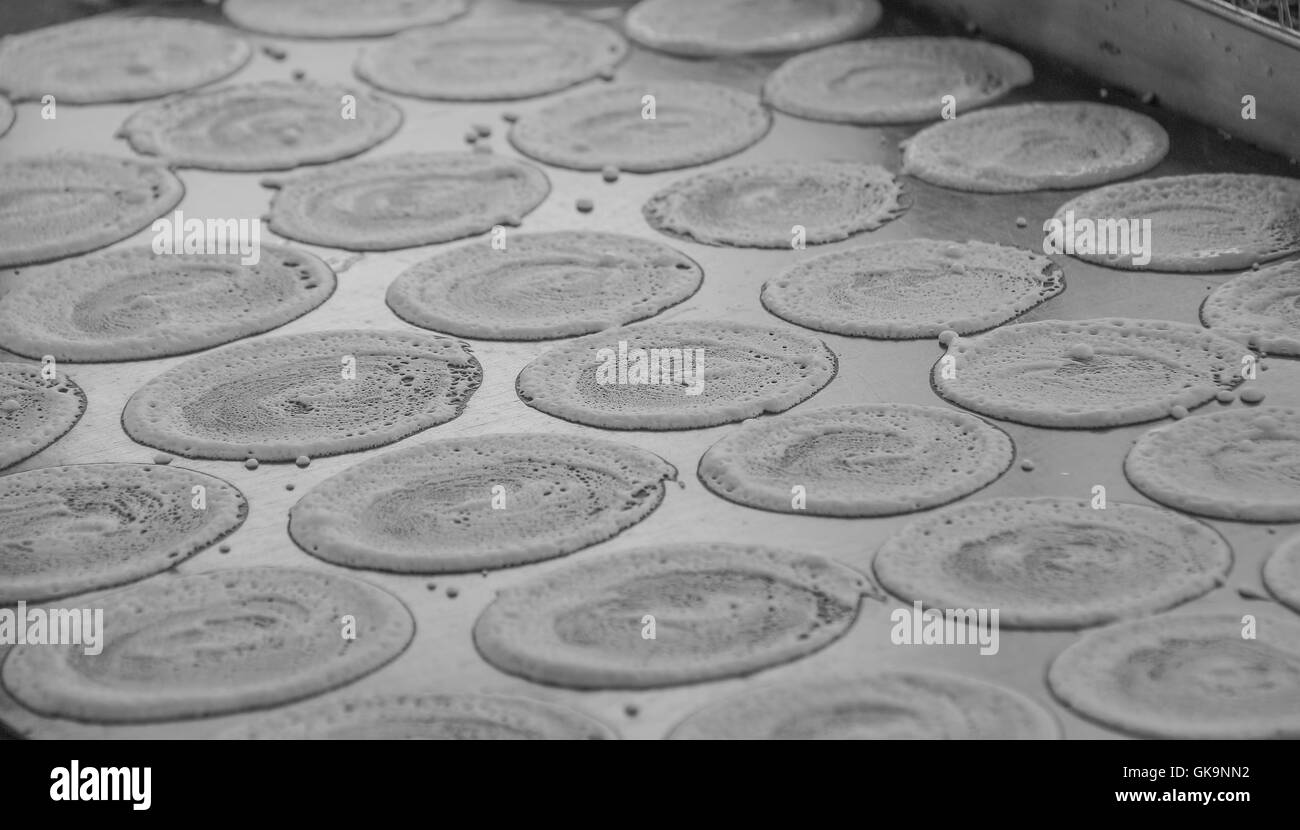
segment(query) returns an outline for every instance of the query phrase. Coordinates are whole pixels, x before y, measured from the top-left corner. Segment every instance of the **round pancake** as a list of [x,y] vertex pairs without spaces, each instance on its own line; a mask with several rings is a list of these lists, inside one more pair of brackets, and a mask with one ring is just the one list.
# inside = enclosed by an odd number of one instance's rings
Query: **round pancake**
[[[318,694],[366,676],[401,654],[414,636],[414,620],[402,602],[387,592],[357,579],[297,569],[247,568],[184,576],[165,575],[125,589],[86,598],[103,611],[103,652],[92,659],[84,656],[81,645],[23,645],[12,649],[0,672],[5,688],[22,705],[43,715],[106,723],[152,722],[224,714],[280,704]],[[356,639],[342,637],[344,615],[355,619]]]
[[1226,335],[1251,342],[1254,347],[1266,353],[1300,357],[1300,263],[1289,261],[1255,271],[1249,271],[1224,283],[1214,290],[1202,305],[1200,316],[1204,324]]
[[42,366],[22,363],[0,362],[0,470],[11,466],[47,448],[70,430],[81,418],[87,403],[85,393],[66,374],[56,368],[56,378],[47,380],[41,374]]
[[1176,404],[1189,409],[1211,401],[1219,391],[1230,389],[1242,380],[1234,371],[1244,347],[1202,328],[1173,322],[1116,318],[1072,321],[1050,320],[1002,327],[977,337],[955,339],[932,369],[932,385],[943,398],[990,417],[1049,428],[1096,428],[1138,423],[1164,418]]
[[[973,416],[946,408],[900,404],[835,406],[755,421],[729,433],[706,451],[697,470],[700,480],[715,494],[739,504],[785,513],[853,517],[880,516],[911,512],[950,502],[985,487],[1009,469],[1015,453],[1012,441],[1004,432]],[[801,509],[792,505],[796,485],[804,488],[805,504]]]
[[771,106],[786,113],[814,120],[865,125],[901,124],[935,120],[941,116],[944,96],[952,95],[960,114],[1003,97],[1010,90],[1033,81],[1033,66],[1020,54],[994,44],[960,38],[913,37],[909,38],[879,38],[834,45],[791,58],[768,77],[764,87],[764,98]]
[[264,181],[265,186],[279,188],[271,203],[270,226],[275,233],[304,242],[356,251],[392,250],[444,242],[487,232],[497,225],[516,225],[545,199],[551,187],[544,172],[528,163],[493,155],[465,153],[409,153],[349,162]]
[[641,44],[660,51],[687,56],[718,56],[780,53],[804,50],[860,36],[873,28],[883,12],[877,0],[714,0],[702,3],[695,0],[642,0],[627,13],[625,24],[629,37]]
[[244,29],[279,36],[302,38],[351,38],[390,35],[415,27],[442,23],[464,14],[469,8],[469,0],[369,0],[359,3],[354,0],[225,0],[221,10],[231,22]]
[[1088,102],[1031,103],[981,110],[925,128],[904,142],[903,172],[940,186],[965,191],[1000,193],[1088,187],[1124,178],[1149,170],[1163,159],[1169,148],[1168,136],[1159,124],[1147,116],[1118,107]]
[[[823,557],[753,546],[716,543],[691,543],[642,548],[570,564],[500,592],[474,624],[474,641],[482,657],[500,670],[538,682],[580,688],[642,688],[676,685],[748,674],[809,655],[842,636],[855,619],[861,595],[868,591],[868,581],[859,573]],[[655,638],[646,637],[646,615],[654,616]]]
[[15,120],[15,112],[12,106],[8,100],[0,95],[0,136],[3,136],[12,126]]
[[807,328],[849,336],[895,339],[934,338],[947,329],[965,335],[993,328],[1022,314],[1064,290],[1062,270],[1047,257],[1017,248],[975,241],[960,243],[926,239],[875,242],[802,260],[763,286],[761,304],[777,317]]
[[[243,523],[249,508],[240,490],[218,478],[183,468],[127,463],[104,463],[41,468],[0,477],[0,605],[23,600],[31,602],[124,584],[164,571],[232,533]],[[203,487],[203,508],[194,508],[195,487]]]
[[196,88],[233,74],[251,59],[251,46],[230,29],[193,20],[157,17],[116,17],[99,15],[88,19],[60,24],[0,39],[0,88],[16,101],[39,101],[46,95],[54,95],[58,104],[94,104],[145,100]]
[[877,228],[904,212],[898,200],[902,190],[892,175],[882,167],[854,162],[808,162],[790,161],[720,168],[682,179],[655,193],[641,209],[648,223],[661,232],[707,244],[765,248],[791,248],[794,224],[804,227],[806,244],[819,244],[843,240],[857,233]]
[[395,93],[433,100],[488,101],[527,98],[551,93],[597,77],[617,65],[627,53],[627,42],[611,27],[576,16],[530,10],[509,18],[468,18],[445,25],[411,30],[363,49],[354,68],[357,76],[379,88]]
[[23,157],[0,165],[0,267],[29,264],[56,259],[101,248],[137,233],[176,206],[184,195],[184,185],[165,165],[93,154],[61,153]]
[[613,429],[673,430],[713,426],[786,410],[815,394],[834,378],[837,358],[821,341],[789,329],[719,321],[684,322],[652,322],[600,332],[553,347],[525,366],[516,380],[517,393],[526,404],[554,416],[577,423]]
[[[557,167],[596,171],[610,165],[624,172],[648,173],[701,165],[733,155],[758,142],[770,129],[771,117],[755,95],[707,82],[662,80],[649,82],[607,84],[574,92],[519,118],[508,133],[511,144],[526,156]],[[649,111],[646,95],[654,95],[654,119],[644,118]]]
[[1053,693],[1068,707],[1107,726],[1137,735],[1168,739],[1239,739],[1300,738],[1300,621],[1277,614],[1256,612],[1255,639],[1244,638],[1241,613],[1186,615],[1165,614],[1141,620],[1121,623],[1091,632],[1060,654],[1049,668],[1048,680]]
[[465,343],[435,336],[401,331],[317,331],[234,344],[194,357],[152,379],[128,400],[121,421],[129,437],[145,445],[190,458],[273,461],[294,461],[300,456],[314,458],[382,446],[458,417],[483,379],[481,367]]
[[1139,438],[1126,456],[1124,471],[1134,487],[1157,502],[1198,515],[1238,521],[1288,522],[1300,520],[1300,409],[1276,407],[1227,410],[1183,420],[1149,431]]
[[240,254],[156,255],[150,247],[125,248],[19,271],[10,281],[11,289],[0,297],[0,347],[36,359],[48,354],[62,361],[101,362],[148,359],[197,351],[277,328],[321,305],[336,287],[336,275],[322,260],[304,251],[264,243],[257,264],[242,265]]
[[695,294],[703,280],[702,268],[690,258],[662,244],[620,234],[586,231],[564,231],[548,233],[510,235],[504,250],[482,242],[435,254],[402,272],[388,288],[386,303],[400,318],[421,327],[463,337],[496,340],[537,340],[587,334],[651,317]]
[[1047,740],[1060,738],[1060,725],[1044,707],[1015,691],[974,679],[926,671],[885,671],[879,673],[790,682],[746,691],[703,707],[678,724],[667,737],[678,740],[945,740],[1002,739]]
[[1263,568],[1264,583],[1272,594],[1280,601],[1295,611],[1300,612],[1300,535],[1292,537],[1281,545],[1267,560]]
[[219,739],[258,740],[608,740],[618,738],[613,729],[586,715],[556,704],[519,697],[478,694],[413,694],[409,695],[375,695],[305,703],[262,717],[244,726],[219,735]]
[[586,438],[520,433],[449,439],[396,450],[353,466],[312,489],[290,510],[289,535],[305,552],[338,565],[408,573],[464,572],[528,563],[561,556],[611,538],[647,517],[664,499],[664,481],[676,479],[676,469],[661,458],[631,445]]
[[1168,510],[1114,502],[1095,510],[1087,500],[1056,498],[1002,498],[954,505],[924,516],[889,538],[876,554],[873,570],[884,588],[902,599],[935,608],[998,608],[1001,626],[1020,628],[1080,628],[1158,612],[1206,593],[1224,583],[1233,560],[1231,548],[1217,532],[1203,524]]
[[1085,193],[1064,204],[1057,212],[1057,219],[1089,220],[1096,225],[1119,216],[1134,221],[1150,220],[1149,263],[1135,263],[1131,254],[1074,253],[1077,258],[1114,268],[1178,272],[1200,272],[1242,269],[1300,251],[1300,181],[1284,177],[1240,174],[1198,174],[1144,179],[1112,185]]
[[[202,91],[156,103],[134,113],[119,131],[137,153],[162,157],[174,166],[227,171],[271,171],[333,161],[357,155],[391,137],[403,121],[401,109],[383,99],[339,85],[320,85],[308,82],[267,81]],[[344,96],[353,96],[354,118],[344,118]]]

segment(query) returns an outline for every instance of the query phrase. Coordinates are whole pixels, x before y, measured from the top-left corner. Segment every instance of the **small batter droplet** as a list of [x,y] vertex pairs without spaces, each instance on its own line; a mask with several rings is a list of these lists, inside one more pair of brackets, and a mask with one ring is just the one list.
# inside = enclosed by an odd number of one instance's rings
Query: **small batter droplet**
[[244,462],[244,466],[249,470],[255,470],[258,468],[259,464],[258,460],[255,458],[249,458]]

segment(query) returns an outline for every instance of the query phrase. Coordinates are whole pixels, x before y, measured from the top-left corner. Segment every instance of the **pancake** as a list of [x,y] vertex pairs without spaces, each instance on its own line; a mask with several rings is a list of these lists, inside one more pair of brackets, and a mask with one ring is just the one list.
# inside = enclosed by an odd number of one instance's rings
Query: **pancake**
[[29,264],[56,259],[101,248],[137,233],[176,206],[184,195],[184,185],[165,165],[93,154],[61,153],[19,158],[0,165],[0,267]]
[[889,538],[875,555],[874,572],[886,590],[909,602],[920,601],[931,608],[999,608],[1001,626],[1020,628],[1080,628],[1158,612],[1206,593],[1224,583],[1233,560],[1231,548],[1215,530],[1168,510],[1132,504],[1109,503],[1104,510],[1093,509],[1088,500],[1053,498],[1003,498],[958,504],[924,516]]
[[1121,179],[1149,170],[1163,159],[1170,144],[1165,130],[1150,117],[1118,107],[1088,102],[1059,103],[1032,103],[981,110],[927,127],[904,142],[903,172],[948,189],[990,193],[1002,193],[1087,187]]
[[1061,726],[1044,707],[1015,691],[973,679],[925,671],[886,671],[879,673],[790,682],[746,691],[703,707],[675,727],[668,737],[679,740],[890,740],[1059,739]]
[[872,243],[803,260],[763,286],[761,297],[763,306],[778,317],[806,328],[850,336],[895,339],[933,338],[947,329],[963,335],[987,330],[1015,318],[1064,290],[1063,271],[1048,258],[1022,249],[976,241],[959,243],[925,239],[910,239]]
[[196,351],[274,329],[314,309],[332,295],[337,282],[333,271],[321,260],[306,252],[264,243],[257,264],[243,265],[239,254],[156,255],[150,247],[125,248],[20,271],[10,281],[11,289],[0,297],[0,347],[37,359],[49,353],[61,361],[96,362],[149,359]]
[[408,573],[464,572],[533,562],[564,555],[612,537],[647,517],[664,499],[664,481],[676,479],[676,469],[659,457],[630,445],[586,438],[519,433],[448,439],[400,449],[355,465],[312,489],[290,511],[289,535],[305,552],[338,565]]
[[581,17],[531,10],[510,18],[471,17],[444,26],[415,29],[362,50],[355,67],[357,76],[379,88],[396,93],[432,100],[489,101],[529,98],[561,90],[608,72],[626,56],[627,44],[614,29]]
[[[366,676],[401,654],[414,636],[414,621],[402,602],[387,592],[357,579],[296,569],[250,568],[183,576],[162,576],[122,590],[87,598],[103,609],[103,652],[92,658],[84,657],[81,645],[22,645],[12,649],[0,672],[5,688],[22,705],[43,715],[106,723],[162,721],[230,713],[285,703],[324,692]],[[343,616],[356,618],[356,639],[341,636]]]
[[196,88],[229,76],[246,64],[253,53],[248,43],[231,30],[199,21],[158,17],[115,18],[103,15],[11,35],[0,40],[0,88],[16,101],[40,101],[44,95],[54,95],[59,104],[94,104],[145,100]]
[[1167,417],[1174,405],[1190,409],[1213,400],[1218,393],[1242,382],[1234,370],[1243,347],[1203,328],[1172,322],[1116,318],[1073,321],[1050,320],[1006,326],[974,338],[956,338],[932,370],[932,385],[943,398],[987,416],[1047,428],[1096,428],[1138,423]]
[[1106,726],[1142,736],[1169,739],[1241,739],[1300,738],[1300,622],[1274,614],[1257,612],[1256,639],[1244,639],[1241,613],[1165,615],[1114,625],[1090,633],[1058,655],[1047,674],[1051,689],[1064,705]]
[[1300,612],[1300,536],[1293,536],[1278,548],[1265,563],[1263,570],[1263,579],[1270,592],[1280,601],[1295,611]]
[[1152,430],[1139,437],[1125,459],[1125,473],[1135,488],[1154,500],[1194,514],[1236,521],[1288,522],[1300,521],[1300,408],[1262,407],[1247,409],[1233,409],[1186,419]]
[[766,248],[791,248],[793,224],[804,226],[807,245],[844,240],[857,233],[877,228],[904,212],[899,202],[901,188],[889,172],[880,166],[848,162],[805,162],[791,161],[714,169],[674,183],[654,194],[641,209],[648,223],[659,231],[706,244]]
[[789,329],[719,321],[653,322],[604,331],[551,348],[525,366],[516,380],[517,393],[526,404],[554,416],[577,423],[613,429],[669,430],[698,428],[732,422],[789,409],[822,389],[836,374],[837,358],[821,341]]
[[701,268],[693,260],[665,245],[620,234],[585,231],[564,231],[548,233],[512,235],[503,251],[481,242],[439,253],[403,271],[387,290],[387,304],[399,317],[418,326],[463,337],[496,340],[535,340],[587,334],[651,317],[695,294],[704,276]]
[[[813,653],[842,636],[855,619],[860,598],[870,587],[859,573],[823,557],[759,547],[717,543],[695,543],[642,548],[573,563],[498,593],[474,625],[474,639],[481,656],[500,670],[538,682],[578,688],[642,688],[676,685],[748,674]],[[656,618],[655,638],[644,638],[642,619],[648,613]]]
[[1266,353],[1300,357],[1300,263],[1289,261],[1255,271],[1247,272],[1224,283],[1212,292],[1201,307],[1201,319],[1204,324],[1223,334],[1252,343],[1254,347]]
[[[624,172],[648,173],[701,165],[733,155],[758,142],[770,129],[771,117],[756,96],[717,84],[691,81],[660,80],[648,82],[607,84],[574,92],[518,118],[508,134],[511,144],[526,156],[557,167],[594,171],[613,166]],[[646,119],[646,95],[654,95],[654,119]]]
[[84,392],[64,372],[58,371],[55,379],[47,380],[41,376],[41,365],[0,362],[0,470],[11,466],[47,448],[70,430],[78,422],[85,410],[87,402]]
[[271,202],[270,227],[275,233],[304,242],[356,251],[392,250],[444,242],[487,232],[497,225],[517,225],[546,198],[551,186],[542,170],[520,161],[492,155],[461,153],[407,153],[345,163],[264,181],[266,186],[280,189]]
[[374,695],[302,704],[264,717],[217,736],[221,739],[256,740],[605,740],[618,738],[614,730],[594,719],[566,707],[527,698],[478,694],[417,694],[408,695]]
[[1139,265],[1129,254],[1075,253],[1075,257],[1113,268],[1179,272],[1200,272],[1242,269],[1300,251],[1300,181],[1284,177],[1237,174],[1196,174],[1145,179],[1108,186],[1081,195],[1064,204],[1056,214],[1062,220],[1071,212],[1076,221],[1087,220],[1097,224],[1120,216],[1136,221],[1151,220],[1150,261]]
[[[292,461],[303,455],[314,458],[382,446],[458,417],[483,378],[480,365],[465,343],[406,331],[318,331],[235,344],[192,358],[150,380],[127,401],[121,423],[132,440],[183,457],[239,460]],[[356,376],[345,377],[350,367]]]
[[6,98],[0,95],[0,136],[3,136],[12,126],[15,120],[15,112],[12,106]]
[[221,10],[230,21],[241,28],[272,35],[301,38],[349,38],[391,35],[413,27],[439,24],[464,14],[469,8],[469,0],[366,0],[362,4],[352,0],[225,0]]
[[[74,465],[36,469],[0,477],[0,599],[0,605],[23,600],[31,602],[124,584],[164,571],[235,531],[244,521],[249,507],[239,490],[221,479],[183,468],[124,463]],[[204,509],[193,508],[193,487],[204,487]]]
[[877,0],[713,0],[703,3],[692,0],[642,0],[627,13],[625,24],[629,37],[641,44],[660,51],[687,56],[720,56],[779,53],[803,50],[857,37],[873,28],[881,16],[881,7]]
[[[813,410],[749,423],[723,437],[706,451],[699,464],[699,477],[708,489],[727,500],[752,507],[787,513],[852,517],[880,516],[911,512],[950,502],[985,487],[1009,469],[1015,452],[1008,435],[973,416],[945,408],[900,404],[842,406]],[[793,487],[803,486],[807,504],[802,508],[792,507]]]
[[779,111],[814,120],[865,125],[901,124],[935,120],[941,117],[944,96],[952,95],[959,115],[999,99],[1013,89],[1033,82],[1033,66],[1020,54],[994,44],[959,38],[912,37],[908,38],[879,38],[835,45],[791,58],[768,77],[764,87],[764,99]]
[[[333,161],[357,155],[391,137],[403,121],[402,111],[383,99],[339,85],[320,85],[308,82],[266,81],[198,92],[157,103],[134,113],[119,131],[137,153],[162,157],[175,166],[227,171],[270,171]],[[355,99],[355,118],[341,118],[343,96],[350,95]]]

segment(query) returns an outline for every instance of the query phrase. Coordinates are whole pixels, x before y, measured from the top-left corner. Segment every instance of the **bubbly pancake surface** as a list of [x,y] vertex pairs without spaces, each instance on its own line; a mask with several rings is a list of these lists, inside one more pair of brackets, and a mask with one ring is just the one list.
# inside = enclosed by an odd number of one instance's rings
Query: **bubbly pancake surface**
[[303,242],[357,251],[390,250],[445,242],[485,232],[498,225],[516,225],[545,199],[551,188],[545,173],[531,164],[492,155],[456,153],[408,153],[354,161],[266,180],[263,184],[280,189],[272,200],[270,226],[277,233]]
[[0,165],[0,267],[31,264],[95,250],[125,238],[145,228],[180,202],[185,191],[182,183],[165,165],[87,153],[61,153],[18,158]]
[[1133,734],[1166,739],[1251,739],[1300,738],[1300,623],[1292,616],[1257,611],[1254,638],[1244,637],[1241,613],[1187,615],[1165,614],[1137,621],[1121,623],[1091,632],[1061,653],[1051,666],[1047,677],[1052,691],[1065,705],[1101,723]]
[[[118,585],[147,577],[169,568],[235,531],[247,516],[248,504],[238,489],[221,479],[183,468],[127,463],[104,463],[41,468],[0,477],[0,605],[23,600],[31,602]],[[196,488],[202,488],[202,507],[195,507]]]
[[359,3],[354,0],[225,0],[221,10],[229,20],[244,29],[280,36],[307,38],[348,38],[389,35],[414,27],[440,24],[464,14],[469,8],[469,0],[369,0]]
[[871,125],[911,123],[936,120],[942,116],[945,96],[952,95],[958,114],[983,106],[1034,80],[1032,65],[1019,54],[994,44],[959,38],[910,37],[906,38],[877,38],[830,46],[791,58],[767,78],[763,96],[777,110],[813,120]]
[[679,740],[918,740],[1057,739],[1060,735],[1060,725],[1041,705],[1014,691],[981,681],[947,674],[919,671],[885,671],[879,673],[790,682],[746,691],[709,705],[687,717],[667,737]]
[[[574,563],[501,592],[475,623],[474,638],[481,655],[499,669],[540,682],[580,688],[640,688],[673,685],[747,674],[810,654],[840,637],[855,619],[860,597],[870,589],[865,576],[821,556],[758,547],[716,543],[693,543],[637,549]],[[647,615],[654,617],[655,638],[642,637]]]
[[250,44],[229,29],[193,20],[156,17],[119,18],[100,16],[89,19],[60,24],[0,39],[0,88],[16,101],[39,100],[52,94],[58,104],[95,104],[149,99],[192,89],[227,77],[242,67],[251,57]]
[[661,51],[688,56],[707,56],[778,53],[808,49],[856,37],[870,30],[880,18],[882,11],[878,0],[712,0],[702,3],[691,0],[642,0],[627,13],[626,26],[629,36],[639,43]]
[[707,244],[768,248],[790,248],[794,239],[791,229],[801,228],[803,241],[812,245],[844,240],[855,234],[877,228],[902,213],[901,188],[889,172],[880,166],[848,162],[805,162],[791,161],[722,168],[702,173],[669,185],[652,196],[641,209],[649,224],[664,233]]
[[271,714],[218,736],[223,739],[258,740],[607,740],[619,737],[611,728],[581,713],[557,704],[518,697],[481,694],[413,694],[409,695],[377,695],[301,704],[287,710]]
[[1255,271],[1247,272],[1224,283],[1214,290],[1202,305],[1201,318],[1206,325],[1226,335],[1245,340],[1264,352],[1300,358],[1300,263],[1289,261]]
[[242,67],[252,55],[252,47],[231,30],[208,23],[165,17],[96,17],[6,36],[0,43],[0,88],[15,100],[39,100],[51,94],[59,104],[101,104],[157,98],[219,81]]
[[1010,320],[1065,290],[1062,272],[1048,257],[1021,249],[976,241],[958,242],[922,239],[870,243],[844,251],[835,251],[797,263],[763,286],[761,297],[764,307],[778,317],[807,328],[844,335],[890,339],[912,339],[934,337],[947,329],[963,335],[984,331]]
[[243,265],[240,254],[156,255],[150,247],[126,248],[23,270],[10,283],[12,288],[0,297],[0,347],[34,359],[49,354],[62,361],[93,362],[148,359],[196,351],[273,329],[307,313],[329,298],[337,285],[333,270],[311,253],[268,243],[261,246],[257,264]]
[[883,586],[899,597],[935,608],[999,608],[1000,625],[1024,628],[1078,628],[1156,612],[1209,592],[1225,582],[1233,554],[1225,540],[1209,527],[1171,511],[1132,504],[1113,503],[1095,510],[1089,501],[1057,498],[1001,498],[957,504],[924,516],[889,538],[876,554],[873,570]]
[[1300,521],[1300,409],[1279,407],[1228,410],[1190,418],[1148,431],[1138,439],[1126,457],[1124,469],[1131,483],[1146,496],[1177,509],[1204,516],[1237,521]]
[[1099,228],[1108,220],[1124,219],[1130,223],[1150,221],[1150,236],[1145,245],[1150,260],[1141,264],[1134,260],[1147,258],[1140,250],[1076,252],[1075,257],[1113,268],[1178,272],[1201,272],[1242,269],[1300,251],[1300,180],[1275,176],[1236,174],[1194,174],[1144,179],[1114,184],[1085,193],[1065,203],[1057,212],[1057,219],[1090,222]]
[[54,378],[43,377],[41,365],[0,362],[0,470],[13,465],[48,447],[65,434],[78,422],[86,408],[86,396],[79,386],[54,364]]
[[343,330],[290,335],[236,344],[195,357],[152,379],[128,400],[122,420],[127,435],[140,442],[184,457],[284,461],[344,453],[381,446],[458,417],[482,380],[482,368],[465,343],[445,338],[402,331]]
[[519,118],[509,133],[509,140],[522,154],[551,165],[580,170],[599,170],[610,165],[626,172],[649,173],[700,165],[736,154],[760,140],[770,128],[772,118],[756,96],[710,82],[663,80],[638,83],[612,83],[573,92]]
[[[86,656],[81,645],[22,645],[11,651],[0,672],[5,688],[24,706],[43,715],[104,723],[163,721],[230,713],[291,702],[357,680],[396,658],[414,637],[414,620],[398,598],[361,580],[304,570],[281,568],[249,568],[183,576],[164,575],[128,588],[87,598],[103,610],[103,652]],[[358,634],[353,640],[342,636],[341,617],[353,616]]]
[[587,334],[647,318],[692,296],[704,278],[699,264],[668,246],[626,235],[589,231],[562,231],[550,233],[509,235],[504,250],[484,241],[437,254],[403,271],[387,290],[387,303],[399,317],[418,326],[459,336],[495,340],[537,340]]
[[1006,326],[975,337],[955,339],[932,370],[932,384],[941,397],[982,414],[1019,423],[1052,428],[1097,428],[1144,422],[1166,417],[1173,406],[1195,407],[1212,400],[1219,391],[1231,388],[1242,380],[1233,370],[1245,350],[1241,345],[1199,327],[1170,322],[1115,318],[1074,321],[1052,320]]
[[562,435],[494,434],[469,438],[455,438],[401,449],[368,460],[330,478],[304,496],[290,511],[289,533],[297,544],[312,555],[340,565],[412,573],[460,572],[527,563],[560,556],[610,538],[648,516],[664,499],[664,482],[676,477],[676,469],[661,458],[631,445]]
[[[715,494],[743,505],[787,513],[858,517],[892,515],[938,506],[974,492],[998,478],[1010,466],[1015,452],[1009,436],[972,415],[945,408],[901,404],[843,406],[811,410],[752,422],[730,433],[707,450],[699,465],[699,479]],[[796,503],[796,488],[802,488],[801,499]]]
[[903,172],[944,187],[975,192],[1016,192],[1087,187],[1121,179],[1149,170],[1161,161],[1169,149],[1166,131],[1150,117],[1118,107],[1093,103],[1069,102],[1065,103],[1031,103],[980,110],[926,128],[904,142]]
[[321,85],[309,82],[267,81],[206,90],[156,103],[134,113],[119,131],[139,154],[162,157],[175,166],[231,171],[268,171],[333,161],[362,153],[393,135],[402,122],[402,110],[381,98],[339,85]]
[[527,405],[568,421],[613,429],[689,429],[739,421],[765,413],[783,412],[818,392],[833,378],[838,361],[823,342],[790,329],[720,321],[651,322],[600,332],[553,347],[525,366],[516,380],[516,390]]
[[414,29],[363,50],[354,69],[357,75],[375,86],[394,93],[435,100],[480,101],[519,99],[543,95],[586,81],[615,67],[627,53],[627,44],[613,28],[577,16],[529,11],[510,18],[468,18],[442,26]]
[[1292,537],[1278,547],[1265,563],[1263,570],[1263,579],[1271,593],[1291,609],[1300,612],[1300,535]]

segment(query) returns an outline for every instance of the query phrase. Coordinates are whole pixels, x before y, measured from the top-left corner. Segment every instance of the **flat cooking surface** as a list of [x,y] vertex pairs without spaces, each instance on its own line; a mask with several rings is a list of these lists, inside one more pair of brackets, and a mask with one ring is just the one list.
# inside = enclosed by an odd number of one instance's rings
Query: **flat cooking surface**
[[[551,344],[469,341],[484,369],[484,384],[459,419],[399,442],[402,447],[453,436],[513,431],[599,435],[638,444],[677,465],[680,480],[653,514],[615,539],[550,562],[479,574],[433,578],[350,571],[402,597],[418,620],[415,641],[397,661],[333,695],[377,691],[503,691],[559,701],[605,720],[627,738],[659,738],[687,713],[747,686],[832,671],[886,667],[933,667],[992,680],[1023,691],[1058,714],[1069,738],[1118,737],[1056,705],[1043,681],[1048,663],[1078,635],[1002,630],[999,654],[982,658],[974,646],[894,646],[888,613],[905,602],[867,600],[847,636],[810,657],[754,676],[656,691],[579,692],[541,686],[502,674],[477,656],[471,638],[472,623],[497,590],[566,564],[653,542],[711,540],[763,543],[825,554],[868,573],[874,549],[912,518],[840,519],[775,514],[731,504],[707,492],[694,475],[701,453],[737,425],[678,432],[608,432],[559,420],[527,407],[516,397],[513,381],[522,367]],[[706,276],[700,293],[656,320],[720,318],[761,324],[775,321],[758,302],[761,284],[798,260],[884,238],[976,239],[1040,250],[1042,222],[1079,190],[996,196],[950,192],[905,178],[909,211],[883,228],[833,245],[778,251],[734,250],[667,239],[645,225],[639,207],[655,190],[695,170],[648,175],[625,174],[613,185],[599,175],[546,168],[554,189],[543,205],[518,230],[601,229],[667,241],[702,264]],[[258,564],[334,569],[299,550],[287,536],[287,510],[321,480],[390,447],[316,460],[304,471],[291,464],[265,464],[251,472],[238,462],[175,459],[174,464],[219,476],[239,486],[251,503],[249,519],[228,541],[230,554],[210,548],[179,565],[182,574]],[[1096,483],[1106,486],[1108,500],[1150,504],[1122,476],[1125,451],[1151,424],[1099,431],[1054,431],[998,422],[1015,440],[1018,461],[1000,480],[971,498],[1050,495],[1087,498]],[[1112,271],[1056,256],[1065,271],[1067,290],[1021,318],[1025,320],[1126,316],[1196,323],[1200,301],[1233,274],[1187,275]],[[126,437],[118,421],[127,398],[145,382],[186,357],[141,362],[66,366],[90,401],[85,417],[65,438],[8,472],[72,463],[151,460],[155,452]],[[819,334],[840,358],[838,377],[794,412],[851,403],[890,402],[947,405],[929,389],[928,370],[941,353],[936,341],[886,342]],[[410,329],[383,304],[384,290],[400,271],[446,245],[362,255],[308,246],[340,270],[338,292],[319,309],[262,337],[335,328]],[[873,129],[815,123],[776,113],[773,131],[753,148],[715,165],[782,159],[853,159],[899,168],[898,142],[917,128]],[[0,141],[0,158],[62,149],[133,155],[113,133],[138,105],[60,106],[56,121],[41,121],[38,104],[20,104],[14,130]],[[389,96],[405,109],[405,125],[369,156],[411,151],[465,151],[463,136],[474,122],[493,125],[492,150],[512,156],[501,112],[528,112],[550,99],[455,106]],[[1169,130],[1172,150],[1151,176],[1211,171],[1295,175],[1289,163],[1122,95],[1109,100],[1151,114]],[[1261,562],[1295,527],[1208,521],[1229,539],[1237,557],[1227,584],[1182,608],[1251,612],[1262,604],[1238,595],[1239,587],[1261,591]],[[281,63],[260,52],[231,82],[286,79],[297,69],[311,79],[356,84],[350,68],[361,41],[308,42],[249,36],[255,44],[275,42],[289,53]],[[271,192],[258,185],[263,175],[181,170],[187,193],[179,208],[189,216],[256,217],[266,213]],[[624,82],[678,77],[713,80],[755,92],[778,60],[690,61],[634,48],[616,75]],[[0,693],[0,717],[19,733],[36,736],[183,737],[208,735],[238,720],[239,716],[143,726],[103,727],[37,718]],[[1097,85],[1055,74],[1035,57],[1037,81],[1004,101],[1098,99]],[[1300,405],[1300,362],[1269,358],[1257,382],[1271,404]],[[926,27],[891,9],[874,35],[926,33]],[[522,3],[482,0],[476,14],[509,14]],[[617,23],[621,8],[597,5],[582,12]],[[573,203],[582,196],[595,200],[595,212],[580,215]],[[148,229],[122,245],[148,243]],[[1037,464],[1031,473],[1019,468],[1026,457]],[[263,228],[263,241],[280,241]],[[485,244],[480,238],[450,244]]]

